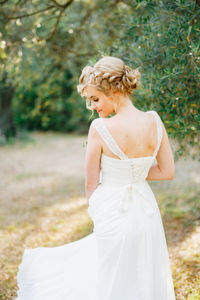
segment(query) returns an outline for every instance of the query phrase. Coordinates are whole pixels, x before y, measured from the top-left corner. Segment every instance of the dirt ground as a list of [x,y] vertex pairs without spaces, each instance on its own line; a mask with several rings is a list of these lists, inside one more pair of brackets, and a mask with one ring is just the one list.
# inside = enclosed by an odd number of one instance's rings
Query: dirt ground
[[[0,148],[0,299],[5,300],[15,299],[17,290],[16,277],[18,268],[24,248],[29,248],[43,246],[58,246],[80,238],[92,232],[93,224],[87,213],[87,203],[84,191],[84,162],[87,137],[70,134],[38,133],[32,133],[30,142],[19,142],[14,145],[8,145]],[[176,295],[177,300],[187,299],[192,300],[200,299],[200,175],[200,162],[181,159],[176,164],[175,177],[173,181],[158,181],[149,183],[156,197],[161,213],[167,241]]]

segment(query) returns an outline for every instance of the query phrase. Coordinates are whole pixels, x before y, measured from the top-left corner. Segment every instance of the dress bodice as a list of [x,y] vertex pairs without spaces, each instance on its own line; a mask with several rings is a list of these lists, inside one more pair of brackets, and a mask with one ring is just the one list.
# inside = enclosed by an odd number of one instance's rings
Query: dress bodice
[[102,154],[101,163],[101,170],[100,181],[102,185],[113,185],[122,185],[130,183],[140,182],[144,181],[148,174],[150,168],[155,158],[151,157],[142,157],[125,160],[119,160]]
[[93,121],[96,129],[110,150],[121,159],[116,159],[103,154],[101,158],[101,168],[100,181],[102,185],[122,185],[132,183],[145,181],[145,179],[147,176],[150,168],[154,162],[161,142],[162,136],[162,130],[161,121],[159,116],[156,111],[149,111],[146,113],[151,113],[155,116],[157,128],[157,143],[156,148],[152,156],[148,156],[133,158],[128,158],[124,152],[120,148],[110,133],[106,126],[103,118],[98,118]]
[[[121,150],[114,140],[105,126],[104,119],[98,118],[93,121],[97,130],[112,151],[121,158],[117,159],[102,154],[101,161],[102,182],[93,192],[89,199],[88,213],[95,225],[92,233],[73,242],[55,247],[48,247],[26,248],[17,274],[18,292],[17,300],[93,300],[134,300],[176,300],[175,296],[166,241],[160,211],[153,193],[145,179],[158,151],[161,139],[161,123],[157,123],[158,127],[158,142],[154,154],[148,157],[128,158]],[[155,116],[159,122],[156,112],[152,112]]]

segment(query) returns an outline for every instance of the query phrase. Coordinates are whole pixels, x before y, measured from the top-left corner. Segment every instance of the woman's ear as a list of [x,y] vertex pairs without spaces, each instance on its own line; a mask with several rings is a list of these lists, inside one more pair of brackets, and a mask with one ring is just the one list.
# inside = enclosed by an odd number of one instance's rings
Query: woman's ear
[[116,95],[117,93],[117,91],[111,90],[111,94]]
[[114,99],[115,97],[116,99],[117,94],[117,93],[118,92],[114,91],[111,90],[109,94],[109,96],[113,101]]

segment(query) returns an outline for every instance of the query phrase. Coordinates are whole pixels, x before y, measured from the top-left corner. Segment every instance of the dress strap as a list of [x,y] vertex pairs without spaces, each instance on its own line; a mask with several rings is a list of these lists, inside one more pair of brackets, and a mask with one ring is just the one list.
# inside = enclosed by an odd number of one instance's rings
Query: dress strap
[[161,120],[159,114],[155,111],[148,111],[148,113],[152,113],[154,116],[156,120],[157,132],[157,145],[154,152],[153,157],[156,158],[161,142],[162,138],[162,127]]
[[107,128],[103,119],[104,118],[95,118],[92,123],[94,124],[97,131],[100,135],[110,150],[121,159],[128,159],[128,158],[125,154],[120,148],[112,136]]

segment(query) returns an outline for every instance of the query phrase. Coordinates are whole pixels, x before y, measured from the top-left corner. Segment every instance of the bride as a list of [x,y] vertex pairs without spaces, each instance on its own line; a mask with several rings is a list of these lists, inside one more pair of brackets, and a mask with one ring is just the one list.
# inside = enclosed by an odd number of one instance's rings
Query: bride
[[[88,213],[94,224],[93,232],[87,236],[71,243],[56,247],[41,247],[29,249],[25,249],[17,276],[18,290],[17,300],[174,300],[175,296],[168,251],[162,220],[157,202],[148,182],[154,180],[172,180],[174,176],[174,161],[172,152],[165,127],[158,113],[152,110],[144,112],[136,108],[132,102],[130,97],[132,93],[140,84],[140,73],[138,69],[132,69],[117,57],[105,56],[98,61],[94,66],[87,66],[83,68],[79,81],[78,90],[86,99],[87,108],[93,111],[97,110],[99,117],[93,120],[89,128],[85,162],[85,190],[88,203]],[[113,112],[114,116],[110,117]]]

